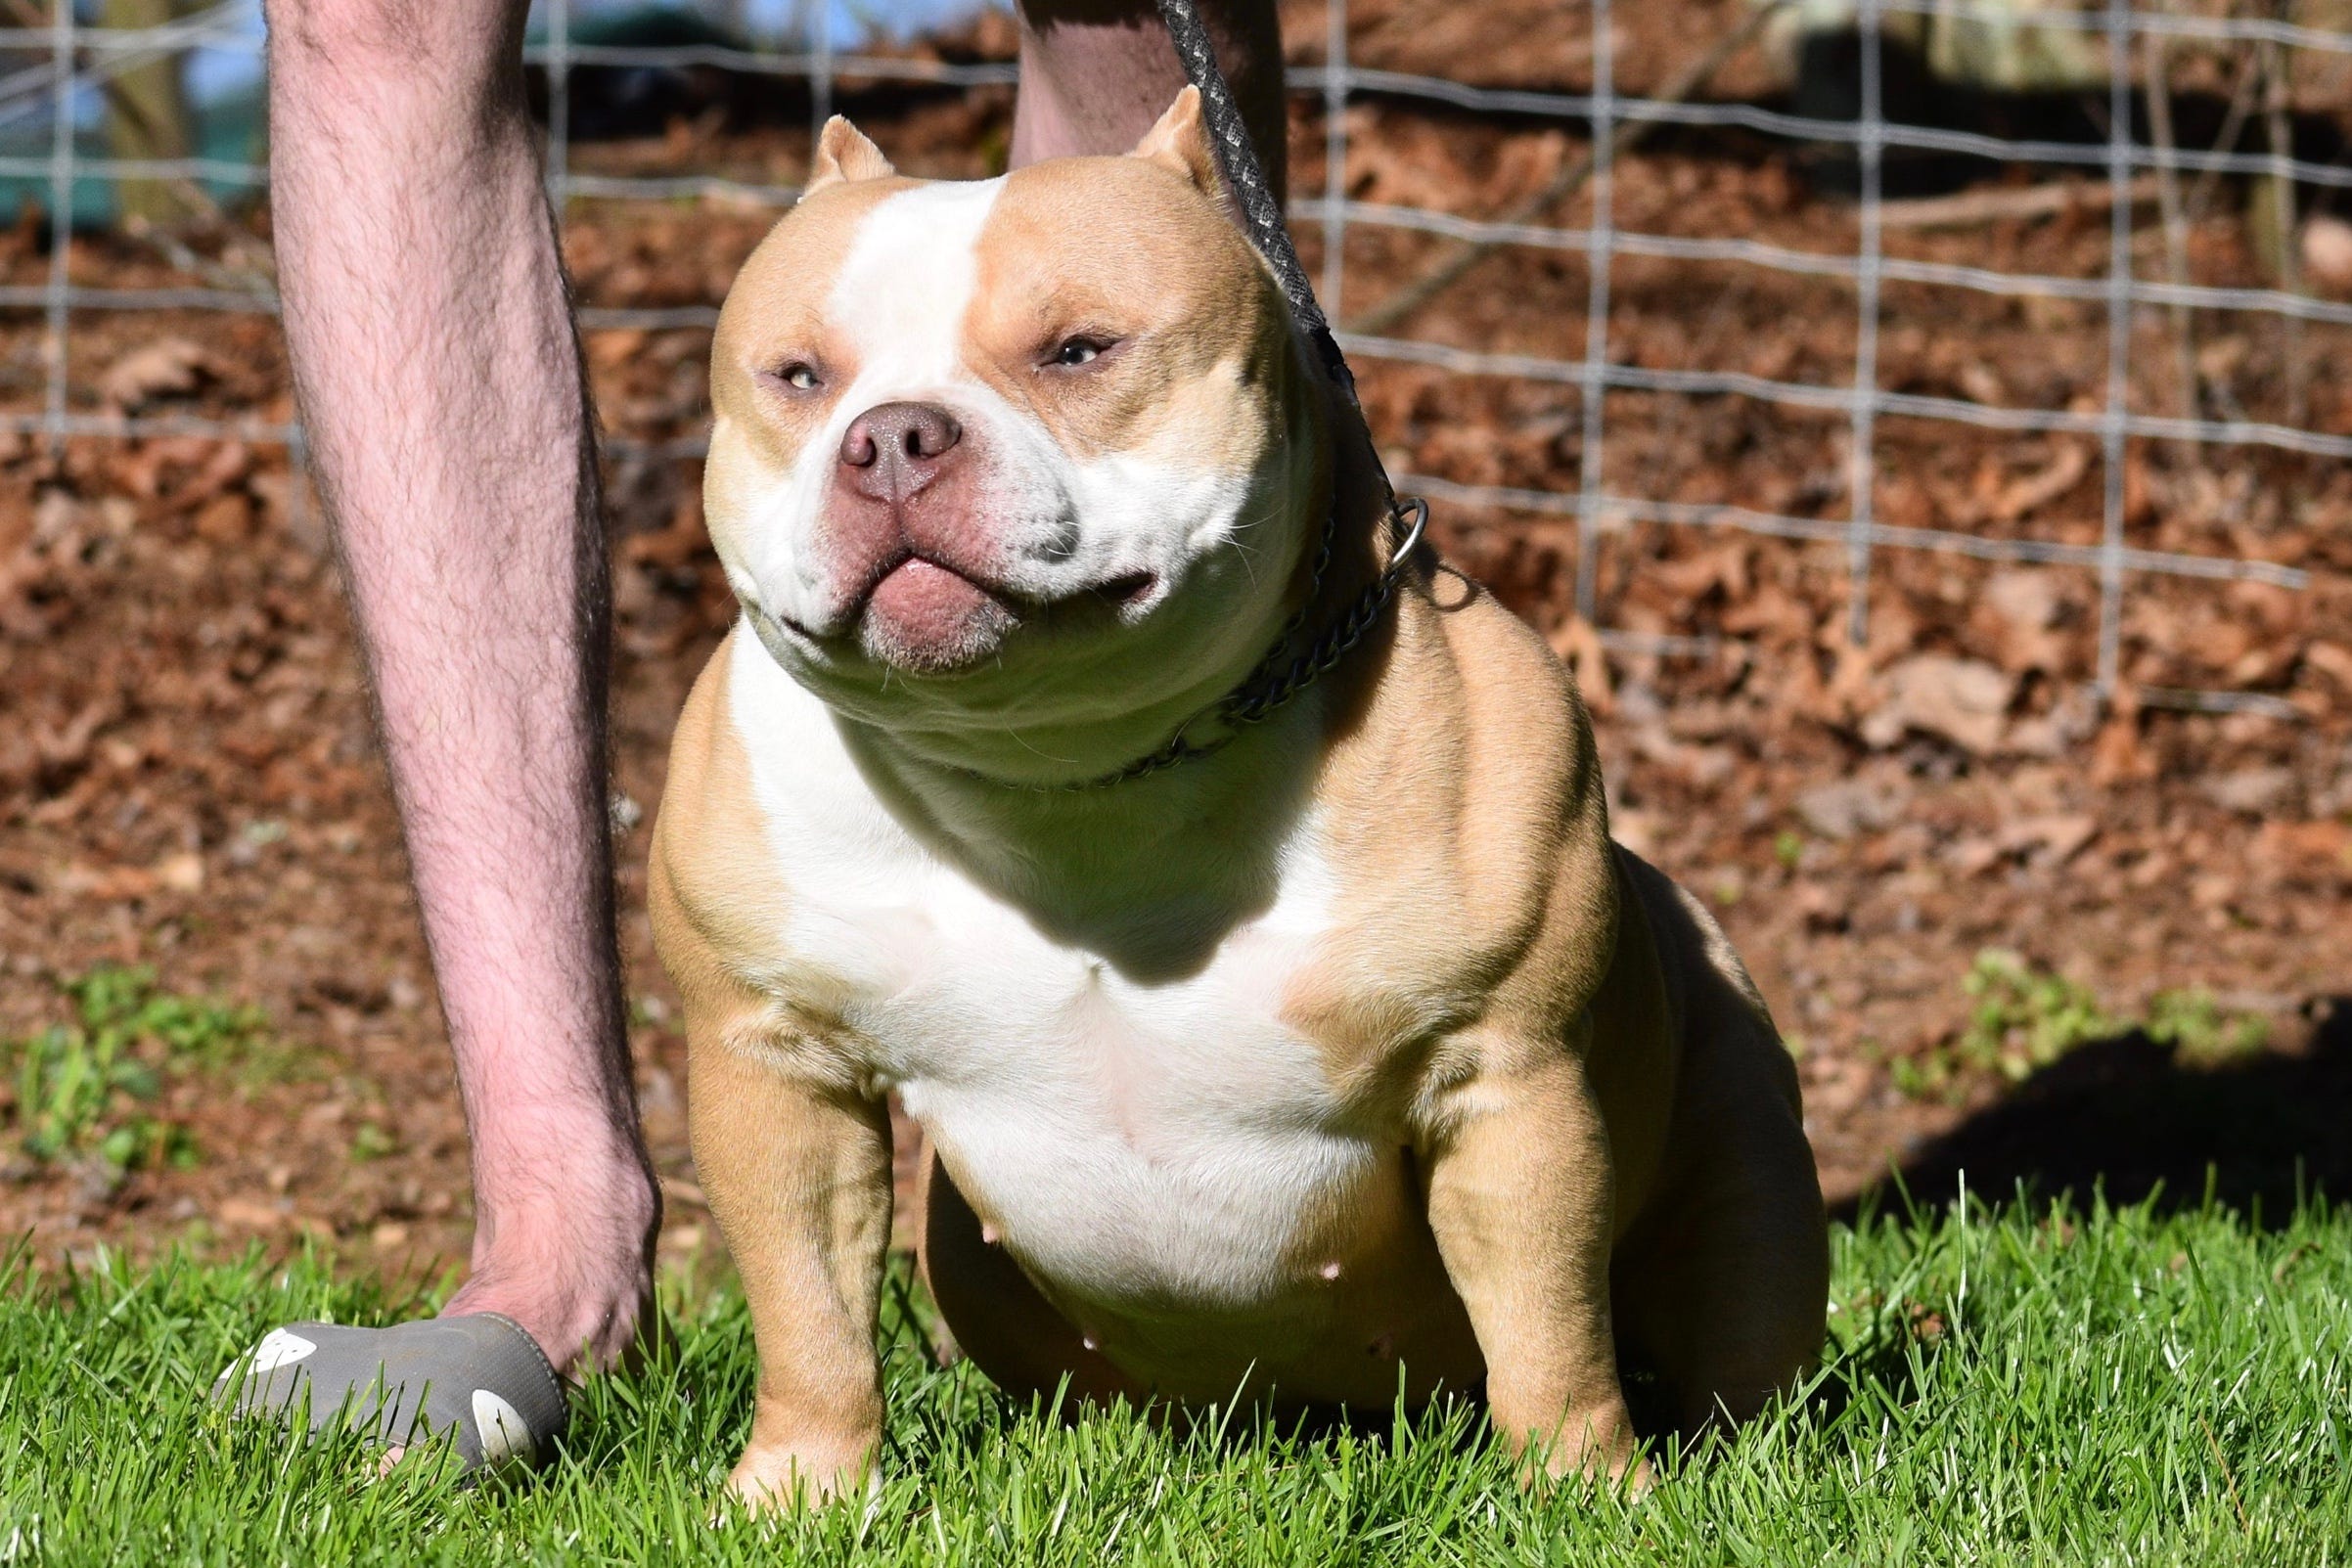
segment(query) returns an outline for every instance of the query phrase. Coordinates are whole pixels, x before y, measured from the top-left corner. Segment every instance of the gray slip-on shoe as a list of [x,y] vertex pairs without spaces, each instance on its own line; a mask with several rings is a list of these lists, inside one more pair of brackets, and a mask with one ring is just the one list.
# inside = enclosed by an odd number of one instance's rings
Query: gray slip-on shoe
[[467,1474],[516,1461],[530,1466],[547,1460],[567,1420],[567,1407],[560,1379],[532,1336],[505,1316],[484,1313],[417,1321],[374,1328],[298,1322],[273,1330],[222,1373],[211,1394],[238,1413],[290,1421],[305,1400],[312,1433],[338,1423],[368,1432],[386,1447],[404,1447],[446,1434]]

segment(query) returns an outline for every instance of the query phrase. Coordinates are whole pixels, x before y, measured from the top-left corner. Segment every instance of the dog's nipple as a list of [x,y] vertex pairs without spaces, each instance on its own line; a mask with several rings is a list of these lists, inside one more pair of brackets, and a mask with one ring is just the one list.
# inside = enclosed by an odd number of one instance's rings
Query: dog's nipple
[[980,1229],[980,1235],[984,1244],[993,1245],[999,1241],[999,1233],[996,1228],[992,1223],[982,1222]]
[[1338,1261],[1334,1260],[1325,1263],[1319,1270],[1320,1277],[1327,1281],[1334,1281],[1340,1277],[1341,1267]]

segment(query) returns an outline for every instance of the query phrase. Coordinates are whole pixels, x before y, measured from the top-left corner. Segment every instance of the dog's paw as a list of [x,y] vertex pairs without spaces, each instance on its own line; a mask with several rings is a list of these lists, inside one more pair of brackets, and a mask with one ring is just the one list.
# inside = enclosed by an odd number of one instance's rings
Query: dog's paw
[[1519,1461],[1519,1486],[1541,1498],[1556,1493],[1595,1488],[1619,1494],[1637,1503],[1658,1485],[1658,1476],[1640,1454],[1614,1460],[1601,1452],[1563,1457],[1554,1453],[1540,1460],[1531,1450]]
[[1519,1477],[1522,1485],[1541,1492],[1574,1479],[1619,1490],[1636,1499],[1653,1489],[1655,1476],[1632,1430],[1631,1421],[1621,1409],[1579,1420],[1570,1417],[1557,1440],[1542,1443],[1531,1438],[1519,1450]]
[[1613,1485],[1618,1486],[1629,1499],[1639,1499],[1650,1493],[1656,1484],[1656,1477],[1647,1457],[1636,1452],[1629,1462],[1612,1463],[1606,1472]]
[[747,1447],[729,1476],[727,1487],[733,1499],[755,1515],[788,1511],[797,1507],[819,1507],[863,1495],[872,1477],[875,1445],[870,1442],[837,1445],[765,1445],[755,1442]]

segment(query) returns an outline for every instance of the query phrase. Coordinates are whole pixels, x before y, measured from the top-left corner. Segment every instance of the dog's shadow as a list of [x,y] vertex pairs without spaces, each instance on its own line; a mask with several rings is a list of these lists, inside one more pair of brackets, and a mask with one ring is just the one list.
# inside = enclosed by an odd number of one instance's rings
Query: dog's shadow
[[[2300,1201],[2315,1192],[2342,1199],[2352,1187],[2352,996],[2315,1000],[2309,1036],[2297,1051],[2265,1051],[2210,1067],[2184,1061],[2175,1049],[2137,1031],[2081,1047],[1917,1152],[1899,1171],[1902,1187],[1919,1205],[1939,1205],[1966,1187],[1978,1196],[2001,1198],[2018,1190],[2087,1208],[2096,1193],[2116,1204],[2151,1200],[2160,1211],[2216,1203],[2262,1229],[2285,1224]],[[1842,1205],[1835,1217],[1851,1221],[1869,1196]]]

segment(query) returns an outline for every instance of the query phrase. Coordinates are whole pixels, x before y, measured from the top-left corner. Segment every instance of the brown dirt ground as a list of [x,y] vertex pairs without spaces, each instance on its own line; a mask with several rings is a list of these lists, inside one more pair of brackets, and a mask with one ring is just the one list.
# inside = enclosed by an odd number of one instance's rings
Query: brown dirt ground
[[[2352,1008],[2339,1008],[2352,935],[2352,471],[2312,460],[2133,444],[2124,473],[2131,543],[2303,565],[2310,591],[2136,578],[2122,631],[2123,700],[2103,715],[2083,702],[2099,586],[2091,574],[1881,551],[1873,568],[1869,651],[1843,647],[1843,550],[1647,524],[1603,535],[1603,626],[1689,640],[1675,655],[1602,651],[1568,614],[1574,527],[1441,507],[1439,541],[1575,657],[1597,711],[1619,832],[1718,907],[1797,1050],[1825,1183],[1847,1200],[1896,1163],[1932,1190],[1966,1166],[1973,1185],[2195,1182],[2214,1159],[2226,1196],[2282,1195],[2301,1174],[2352,1177]],[[0,1161],[0,1224],[53,1256],[109,1244],[336,1241],[349,1254],[425,1269],[464,1254],[466,1143],[354,650],[317,513],[276,448],[185,439],[0,441],[0,1040],[63,1019],[57,984],[102,963],[153,965],[168,988],[259,1004],[296,1064],[257,1081],[179,1076],[154,1109],[192,1131],[201,1162],[113,1181],[88,1165]],[[671,721],[731,608],[701,532],[695,464],[619,457],[609,473],[616,556],[615,784],[637,824],[620,836],[623,924],[648,1135],[675,1194],[664,1245],[683,1254],[708,1244],[684,1141],[675,1002],[649,950],[642,869]],[[2012,948],[2089,986],[2117,1016],[2191,985],[2271,1024],[2268,1050],[2202,1067],[2138,1038],[2086,1049],[2022,1088],[1980,1070],[1925,1095],[1897,1088],[1947,1053],[1967,1019],[1961,979],[1982,948]],[[1842,286],[1749,268],[1621,260],[1614,274],[1609,342],[1620,360],[1835,382],[1852,373],[1854,299]],[[1841,516],[1846,420],[1727,398],[1611,395],[1607,482],[1642,495]],[[2098,407],[2107,345],[2095,307],[1889,287],[1882,324],[1882,384],[2002,404]],[[2103,473],[2095,445],[1884,419],[1877,511],[1886,520],[2008,537],[2096,541]],[[1377,430],[1399,466],[1468,481],[1576,489],[1581,413],[1573,388],[1361,365]],[[262,318],[88,313],[75,322],[75,405],[288,417],[291,405],[273,325]],[[1614,200],[1626,226],[1832,250],[1853,244],[1851,211],[1813,182],[1801,149],[1670,138],[1621,162]],[[1347,186],[1358,198],[1492,215],[1538,187],[1580,147],[1575,135],[1376,99],[1357,106]],[[582,298],[602,305],[715,302],[768,217],[719,203],[578,209],[567,248]],[[1581,355],[1584,260],[1524,252],[1491,259],[1406,329],[1450,343]],[[1422,31],[1369,0],[1356,9],[1358,60],[1528,85],[1578,85],[1572,40],[1479,52],[1531,8],[1495,0]],[[599,333],[587,354],[607,426],[643,439],[691,434],[702,414],[706,333]],[[1009,96],[857,95],[847,101],[910,170],[972,175],[1001,157]],[[2103,219],[2077,212],[1889,238],[1902,254],[2096,278],[2105,263]],[[580,148],[582,165],[793,175],[806,135],[710,116],[645,142]],[[2199,368],[2216,397],[2278,418],[2293,344],[2273,321],[2203,320]],[[1644,15],[1619,50],[1628,80],[1656,79],[1727,6],[1690,0]],[[1370,302],[1428,263],[1435,241],[1359,230],[1348,249],[1350,302]],[[2303,338],[2311,426],[2352,434],[2351,346],[2315,327]],[[114,287],[187,280],[149,246],[91,237],[73,245],[74,277]],[[2194,225],[2199,281],[2262,281],[2233,201]],[[2134,694],[2194,685],[2272,693],[2299,718],[2174,712]],[[0,316],[0,401],[38,406],[39,321]],[[2161,413],[2178,404],[2164,321],[2134,323],[2135,397]],[[0,276],[36,282],[46,264],[33,221],[0,235]],[[1301,190],[1321,179],[1321,122],[1297,105],[1291,161]],[[1762,67],[1745,59],[1719,85],[1760,94]],[[1291,36],[1320,39],[1320,8],[1291,6]],[[1001,54],[1001,28],[954,47]]]

